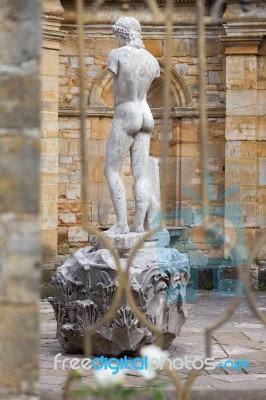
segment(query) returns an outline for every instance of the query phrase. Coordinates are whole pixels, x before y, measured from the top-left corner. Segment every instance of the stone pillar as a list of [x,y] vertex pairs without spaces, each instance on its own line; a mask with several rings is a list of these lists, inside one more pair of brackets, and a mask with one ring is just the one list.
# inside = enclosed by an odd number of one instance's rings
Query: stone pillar
[[42,127],[41,150],[41,219],[43,258],[44,269],[52,269],[56,263],[57,259],[57,237],[58,215],[58,108],[59,86],[58,75],[59,77],[59,58],[60,42],[65,35],[60,31],[60,27],[62,20],[62,15],[64,11],[59,0],[43,0],[43,31],[42,54],[41,70],[42,86],[42,107],[41,115]]
[[[266,189],[266,132],[265,125],[266,105],[265,100],[266,96],[265,75],[266,64],[262,49],[263,37],[266,33],[266,5],[259,1],[253,2],[250,11],[246,14],[241,11],[239,3],[235,1],[229,1],[224,18],[227,36],[221,38],[225,47],[226,63],[226,125],[225,174],[226,193],[225,198],[225,218],[226,232],[230,234],[232,247],[238,243],[241,255],[245,258],[245,251],[249,252],[257,237],[266,227],[265,207]],[[265,79],[260,79],[263,74]]]
[[40,243],[38,210],[39,206],[39,170],[40,100],[39,64],[41,41],[41,0],[10,0],[1,2],[0,9],[0,80],[1,84],[0,97],[0,254],[0,398],[5,400],[38,399],[37,389],[39,349],[38,336],[38,310]]

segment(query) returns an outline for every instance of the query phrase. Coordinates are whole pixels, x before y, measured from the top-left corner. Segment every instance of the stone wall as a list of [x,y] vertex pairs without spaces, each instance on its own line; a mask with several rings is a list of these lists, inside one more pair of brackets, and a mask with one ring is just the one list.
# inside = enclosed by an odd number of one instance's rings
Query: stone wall
[[41,41],[41,0],[23,0],[19,1],[12,0],[0,3],[0,34],[1,38],[0,57],[0,79],[1,83],[0,98],[1,107],[0,112],[0,344],[0,398],[7,400],[38,399],[37,385],[38,377],[38,354],[39,350],[38,335],[38,310],[40,249],[39,218],[38,214],[39,204],[39,195],[40,99],[39,64]]

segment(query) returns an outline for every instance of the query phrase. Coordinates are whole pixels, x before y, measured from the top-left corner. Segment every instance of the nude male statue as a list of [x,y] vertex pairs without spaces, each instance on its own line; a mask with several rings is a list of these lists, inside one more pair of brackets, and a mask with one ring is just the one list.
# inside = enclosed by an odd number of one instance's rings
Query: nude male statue
[[105,175],[107,179],[117,219],[117,223],[108,232],[115,234],[125,234],[129,232],[127,220],[127,212],[125,190],[120,174],[127,153],[130,149],[132,174],[134,178],[135,200],[135,218],[133,223],[130,227],[131,232],[143,232],[145,218],[149,205],[149,184],[148,173],[150,138],[154,123],[152,115],[146,99],[147,92],[153,80],[160,75],[160,68],[158,62],[144,47],[141,37],[141,26],[136,19],[129,17],[121,17],[112,28],[112,29],[121,47],[112,51],[109,55],[108,68],[113,73],[114,89],[114,117],[106,149],[105,166]]

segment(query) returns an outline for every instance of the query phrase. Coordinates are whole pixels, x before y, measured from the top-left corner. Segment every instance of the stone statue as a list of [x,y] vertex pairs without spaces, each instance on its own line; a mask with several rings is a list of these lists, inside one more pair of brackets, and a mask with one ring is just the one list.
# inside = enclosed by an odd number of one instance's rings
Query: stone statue
[[[109,233],[116,234],[125,234],[129,232],[125,191],[120,175],[122,166],[128,151],[130,150],[132,172],[134,178],[135,200],[135,218],[133,223],[130,227],[131,232],[141,232],[145,231],[144,222],[151,204],[151,194],[150,173],[153,169],[151,164],[156,162],[149,157],[150,137],[154,124],[153,117],[146,99],[147,92],[153,80],[160,76],[160,68],[158,62],[144,47],[141,37],[141,26],[135,18],[129,17],[121,17],[112,28],[115,35],[121,47],[110,52],[108,63],[108,69],[113,73],[114,89],[114,117],[106,149],[105,168],[105,175],[107,179],[117,219],[117,223],[109,229]],[[146,228],[150,229],[151,221],[149,220]]]
[[[118,222],[108,231],[104,233],[117,251],[122,267],[126,263],[130,251],[143,235],[143,231],[152,227],[153,215],[160,209],[160,192],[158,161],[149,156],[150,135],[154,125],[153,118],[146,100],[147,91],[153,79],[159,76],[159,65],[156,59],[142,47],[140,23],[133,18],[125,17],[119,19],[113,27],[113,31],[122,47],[111,52],[108,65],[113,74],[114,84],[115,112],[109,139],[107,144],[105,170]],[[98,235],[90,238],[91,246],[84,247],[67,259],[63,265],[58,268],[53,278],[55,289],[55,297],[48,299],[54,308],[57,325],[57,336],[62,346],[68,353],[84,352],[84,336],[87,328],[91,327],[101,320],[113,302],[115,294],[120,283],[117,278],[116,263],[110,250],[105,248]],[[147,319],[162,332],[164,347],[168,347],[178,335],[187,318],[186,299],[186,287],[190,274],[188,254],[181,254],[175,249],[169,248],[170,234],[165,228],[144,242],[131,261],[128,277],[136,305]],[[110,321],[93,332],[92,339],[92,354],[110,357],[131,356],[136,355],[144,344],[153,343],[156,337],[135,315],[128,302],[124,296]],[[135,184],[135,220],[129,231],[124,187],[119,175],[128,150],[130,150],[132,167]]]

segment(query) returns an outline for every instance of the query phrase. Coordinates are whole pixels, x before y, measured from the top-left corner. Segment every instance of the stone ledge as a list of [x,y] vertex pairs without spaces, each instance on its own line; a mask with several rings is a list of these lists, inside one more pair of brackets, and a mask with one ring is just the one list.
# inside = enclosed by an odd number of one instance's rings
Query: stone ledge
[[[199,117],[199,111],[198,107],[173,107],[170,112],[170,117]],[[89,117],[95,116],[108,117],[112,118],[114,114],[112,108],[102,107],[94,107],[86,107],[85,114]],[[80,111],[78,108],[70,107],[59,107],[59,117],[80,117]],[[221,106],[215,107],[208,107],[207,110],[208,117],[225,117],[225,107]],[[152,108],[151,110],[154,118],[162,118],[163,109],[157,108]]]

